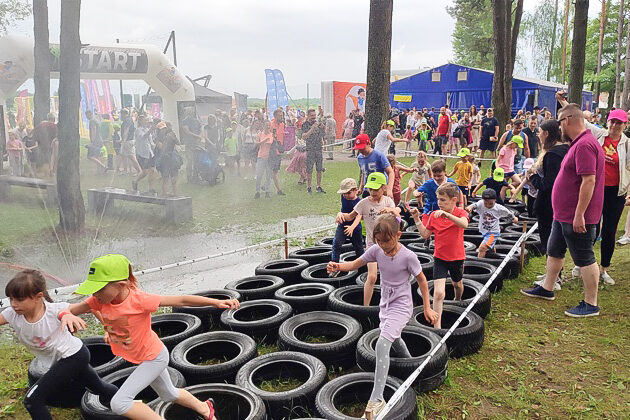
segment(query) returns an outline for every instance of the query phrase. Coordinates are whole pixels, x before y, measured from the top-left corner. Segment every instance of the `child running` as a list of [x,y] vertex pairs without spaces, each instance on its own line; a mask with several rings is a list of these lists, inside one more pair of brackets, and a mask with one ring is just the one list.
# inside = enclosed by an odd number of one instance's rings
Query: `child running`
[[[454,180],[446,177],[446,163],[442,160],[435,160],[431,166],[432,178],[427,181],[415,190],[413,195],[419,199],[417,200],[424,199],[424,213],[427,214],[438,209],[438,198],[436,192],[439,187],[444,184],[449,183],[456,185]],[[461,202],[461,191],[459,197]]]
[[394,172],[394,182],[392,190],[393,199],[395,204],[398,205],[401,199],[401,192],[400,183],[401,177],[409,173],[413,173],[416,171],[412,168],[408,168],[398,164],[395,155],[391,154],[387,154],[387,158]]
[[414,171],[411,178],[408,183],[407,191],[405,197],[405,202],[408,204],[410,195],[420,186],[422,185],[432,177],[431,166],[427,160],[427,153],[421,150],[417,153],[416,157],[416,161],[411,164],[410,168]]
[[85,328],[85,322],[67,311],[69,304],[64,302],[54,303],[48,294],[44,277],[39,271],[27,269],[20,272],[9,281],[5,288],[5,294],[9,297],[11,306],[0,313],[0,325],[9,324],[14,330],[18,338],[35,357],[34,362],[47,371],[27,392],[23,403],[33,419],[42,420],[53,419],[46,406],[46,402],[63,388],[69,381],[76,381],[83,384],[92,392],[101,396],[101,400],[107,406],[119,388],[101,380],[90,364],[90,354],[87,348],[79,338],[72,336],[73,332]]
[[[399,242],[401,235],[399,218],[392,214],[383,214],[376,219],[371,238],[377,244],[368,249],[361,257],[351,262],[344,263],[330,262],[326,270],[332,272],[356,270],[367,264],[378,264],[381,275],[380,285],[381,293],[379,316],[380,320],[380,335],[376,344],[376,367],[373,390],[362,418],[374,419],[382,410],[386,404],[383,395],[389,368],[391,347],[398,357],[411,357],[406,345],[401,338],[401,332],[412,316],[413,306],[410,276],[415,277],[423,299],[425,319],[432,324],[438,321],[438,314],[431,309],[428,285],[417,256]],[[375,281],[367,280],[364,286],[364,294],[371,297]]]
[[[386,211],[392,212],[399,216],[400,209],[396,207],[394,201],[389,197],[384,195],[386,189],[387,183],[385,175],[379,172],[374,172],[369,175],[365,186],[368,190],[370,195],[359,202],[350,213],[342,213],[341,215],[344,221],[354,220],[350,226],[345,228],[345,232],[354,232],[361,220],[365,220],[366,238],[366,248],[370,248],[373,243],[373,232],[376,225],[376,220],[378,215]],[[368,271],[367,282],[375,283],[377,276],[377,262],[368,262]],[[372,296],[371,291],[367,294],[367,288],[364,294],[364,305],[368,306]]]
[[338,224],[332,246],[332,255],[331,260],[335,262],[339,262],[342,247],[348,237],[351,239],[354,251],[357,257],[363,254],[364,250],[363,243],[362,228],[358,224],[353,231],[349,229],[351,222],[344,219],[344,214],[350,214],[356,206],[361,200],[359,197],[359,192],[356,180],[352,178],[347,178],[341,181],[339,190],[336,192],[341,195],[341,212],[337,214],[336,221]]
[[141,401],[134,400],[137,394],[148,386],[152,387],[163,401],[171,401],[195,411],[204,419],[209,420],[215,419],[214,401],[210,399],[203,403],[186,390],[175,388],[166,369],[169,362],[169,352],[151,328],[151,313],[163,306],[213,306],[223,309],[237,309],[240,303],[235,299],[221,300],[199,296],[164,296],[146,293],[140,290],[128,259],[124,255],[110,254],[94,259],[90,265],[88,277],[77,289],[76,293],[83,295],[93,295],[82,302],[70,305],[69,310],[74,316],[92,311],[104,325],[106,332],[106,339],[110,345],[113,353],[138,366],[125,381],[113,397],[110,404],[113,412],[118,415],[133,419],[152,420],[162,419],[152,409]]
[[477,251],[479,258],[485,258],[487,252],[493,249],[497,240],[500,236],[500,218],[505,217],[512,217],[515,224],[518,220],[511,211],[502,205],[496,203],[497,195],[493,189],[487,187],[482,194],[482,200],[468,206],[466,209],[470,214],[474,209],[479,216],[478,229],[482,236],[482,241]]
[[517,153],[517,149],[522,149],[524,146],[524,139],[519,135],[513,135],[507,143],[500,150],[496,161],[497,167],[503,168],[504,172],[505,178],[510,179],[517,185],[519,185],[521,181],[519,175],[515,171],[514,164]]
[[427,240],[434,233],[434,282],[433,309],[438,315],[438,319],[434,324],[434,328],[441,328],[441,318],[443,303],[445,296],[445,285],[446,277],[450,274],[455,294],[455,300],[461,300],[463,295],[464,287],[462,282],[464,261],[466,257],[464,246],[464,230],[468,225],[468,213],[463,209],[457,206],[457,201],[460,193],[458,187],[451,183],[445,183],[437,189],[438,204],[439,209],[423,215],[421,221],[418,209],[410,209],[419,233]]
[[469,163],[472,165],[472,172],[471,183],[470,194],[472,194],[472,192],[477,186],[481,180],[481,174],[479,166],[477,165],[475,160],[475,156],[471,154],[468,158]]
[[513,186],[508,184],[505,180],[504,171],[502,168],[498,167],[493,170],[492,176],[487,178],[480,184],[476,186],[472,193],[472,197],[475,197],[477,192],[484,186],[488,189],[489,188],[494,190],[496,194],[496,202],[499,204],[504,205],[505,193],[508,188],[512,191],[512,196],[516,190]]
[[468,158],[470,155],[470,150],[464,146],[456,155],[462,159],[456,163],[452,171],[448,176],[449,178],[455,174],[456,176],[455,180],[461,191],[464,196],[464,206],[466,202],[466,197],[469,196],[472,178],[472,165],[469,163]]

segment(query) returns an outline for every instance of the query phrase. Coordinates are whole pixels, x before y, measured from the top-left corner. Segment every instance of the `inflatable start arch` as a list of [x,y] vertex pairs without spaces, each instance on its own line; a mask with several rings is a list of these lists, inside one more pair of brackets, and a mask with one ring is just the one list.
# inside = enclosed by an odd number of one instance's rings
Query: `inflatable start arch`
[[[143,80],[162,97],[165,118],[171,122],[175,132],[179,134],[179,123],[183,116],[185,107],[195,107],[195,97],[193,85],[156,46],[150,45],[118,44],[106,44],[96,45],[86,44],[81,49],[81,79]],[[0,116],[4,122],[4,110],[6,99],[14,95],[19,87],[28,79],[33,77],[34,65],[33,40],[26,37],[6,36],[0,38]],[[50,44],[51,64],[51,77],[59,78],[59,44]],[[3,139],[6,128],[0,133],[0,139]]]

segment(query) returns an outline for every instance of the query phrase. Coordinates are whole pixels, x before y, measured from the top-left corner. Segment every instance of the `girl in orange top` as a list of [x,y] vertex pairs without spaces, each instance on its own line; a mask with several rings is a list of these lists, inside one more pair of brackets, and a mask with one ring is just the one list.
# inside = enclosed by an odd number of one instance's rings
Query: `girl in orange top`
[[87,280],[80,285],[76,293],[91,296],[82,302],[68,306],[69,312],[60,314],[60,318],[67,317],[66,322],[79,326],[86,325],[77,315],[91,312],[104,324],[106,341],[110,344],[113,353],[138,366],[122,385],[111,401],[111,408],[114,413],[132,419],[157,420],[162,418],[141,401],[133,401],[137,394],[149,385],[158,393],[162,400],[171,401],[196,411],[205,419],[210,420],[214,419],[214,403],[211,399],[204,402],[200,401],[186,390],[175,388],[166,369],[169,361],[168,351],[151,327],[151,314],[161,306],[213,306],[226,309],[234,309],[240,307],[237,300],[220,300],[198,296],[164,296],[146,293],[139,289],[129,260],[122,255],[109,254],[95,259],[91,264]]

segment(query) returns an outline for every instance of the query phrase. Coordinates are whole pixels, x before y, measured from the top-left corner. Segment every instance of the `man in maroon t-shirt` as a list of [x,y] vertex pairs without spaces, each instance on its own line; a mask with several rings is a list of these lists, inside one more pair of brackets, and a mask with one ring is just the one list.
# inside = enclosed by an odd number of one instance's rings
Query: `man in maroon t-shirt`
[[553,222],[547,246],[547,255],[546,276],[543,283],[531,289],[521,291],[525,296],[550,300],[555,300],[554,285],[563,266],[567,247],[575,264],[579,268],[584,284],[584,299],[576,306],[565,311],[566,315],[573,317],[584,317],[600,315],[597,299],[599,272],[593,249],[596,236],[596,227],[600,220],[603,208],[605,172],[605,158],[601,147],[591,132],[585,127],[583,114],[579,104],[567,104],[560,110],[559,119],[563,137],[571,139],[571,145],[562,162],[560,170],[553,186],[552,195]]
[[49,176],[52,151],[52,144],[57,135],[57,126],[55,122],[55,114],[49,113],[47,116],[47,120],[39,123],[33,130],[33,140],[37,143],[38,149],[38,166],[40,170],[45,176]]
[[438,119],[437,136],[435,142],[434,154],[446,155],[446,148],[448,143],[448,139],[451,128],[451,121],[445,111],[446,111],[445,107],[441,107]]

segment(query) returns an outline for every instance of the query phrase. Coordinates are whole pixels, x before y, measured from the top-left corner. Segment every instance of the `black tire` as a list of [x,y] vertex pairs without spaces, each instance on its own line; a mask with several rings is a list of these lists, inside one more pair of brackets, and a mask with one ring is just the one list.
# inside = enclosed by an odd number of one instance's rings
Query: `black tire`
[[[537,256],[541,256],[543,249],[540,237],[538,234],[531,234],[526,241],[526,248],[532,255]],[[511,233],[509,232],[501,234],[500,238],[498,243],[507,244],[515,244],[522,234],[523,233]]]
[[424,251],[413,251],[416,255],[418,259],[421,264],[423,272],[425,276],[428,280],[433,278],[434,257],[431,253]]
[[[49,395],[45,405],[49,406],[63,408],[75,408],[81,406],[81,396],[85,393],[86,389],[83,383],[72,378],[57,389],[54,395]],[[29,387],[32,387],[47,371],[34,359],[29,363],[27,375]]]
[[464,263],[464,278],[476,281],[483,284],[487,281],[496,270],[496,267],[491,264],[484,262],[467,259]]
[[151,317],[151,327],[157,334],[160,339],[169,350],[169,351],[182,341],[186,339],[202,332],[202,324],[200,319],[194,315],[182,313],[167,313],[153,316]]
[[[484,322],[482,318],[471,310],[460,324],[449,337],[446,342],[449,352],[450,357],[456,358],[475,353],[480,350],[483,344],[484,334]],[[442,328],[437,329],[432,326],[424,319],[423,306],[414,308],[412,319],[410,320],[409,325],[417,326],[436,333],[442,338],[466,308],[450,305],[444,305],[442,315]]]
[[[283,351],[283,352],[270,353],[256,358],[245,364],[238,372],[236,378],[236,385],[246,389],[259,396],[266,405],[268,413],[272,419],[288,418],[309,415],[309,411],[314,405],[314,400],[317,392],[326,381],[326,367],[321,361],[313,356],[304,353]],[[285,377],[290,377],[298,380],[303,383],[295,388],[277,392],[265,391],[259,387],[261,382]]]
[[[348,251],[350,252],[345,252],[340,255],[339,260],[341,262],[349,262],[353,261],[357,259],[356,253],[353,251]],[[358,272],[359,274],[365,272],[367,272],[367,265],[365,265],[360,268],[359,268]]]
[[520,213],[527,212],[527,207],[526,203],[520,200],[514,200],[516,201],[512,203],[508,201],[504,202],[504,206],[511,210],[515,210],[516,211],[520,214]]
[[[355,352],[356,344],[362,333],[362,328],[359,322],[349,315],[327,311],[317,311],[294,316],[283,323],[279,329],[278,342],[280,349],[285,350],[302,352],[316,357],[328,366],[350,367],[356,365]],[[306,339],[310,337],[325,337],[326,341],[310,342]]]
[[[504,233],[516,233],[521,234],[523,233],[522,229],[522,225],[518,224],[513,224],[504,228]],[[534,224],[528,223],[528,225],[527,229],[529,230],[532,226]],[[537,234],[538,230],[538,229],[534,230]]]
[[478,231],[475,233],[465,233],[464,236],[464,240],[468,242],[472,243],[477,247],[480,245],[483,239],[483,235],[481,235]]
[[404,231],[401,233],[401,237],[399,240],[400,243],[406,246],[409,244],[414,243],[419,243],[424,241],[424,240],[420,234],[416,232],[410,232]]
[[[374,373],[364,372],[347,374],[336,378],[324,385],[317,394],[315,402],[317,413],[328,420],[352,420],[360,417],[363,413],[352,413],[356,416],[349,416],[340,411],[341,406],[367,402],[372,391],[374,380]],[[417,406],[416,395],[413,389],[408,389],[387,416],[387,420],[417,420]],[[387,379],[384,395],[385,400],[389,400],[393,394],[403,383],[400,379],[390,376]]]
[[[225,310],[211,306],[194,307],[187,306],[183,307],[172,307],[172,313],[185,313],[197,316],[202,321],[203,331],[208,331],[222,328],[219,321],[221,313]],[[228,299],[241,299],[240,293],[234,291],[222,289],[213,289],[194,294],[197,295],[223,300]]]
[[90,364],[101,378],[121,369],[126,366],[127,362],[120,357],[113,354],[111,350],[111,346],[105,342],[103,336],[94,336],[90,337],[86,337],[81,339],[90,352]]
[[409,224],[405,230],[403,231],[408,232],[417,233],[418,231],[418,230],[415,224]]
[[[488,265],[492,266],[492,273],[496,272],[501,260],[497,260],[488,258],[480,258],[475,255],[477,254],[470,255],[468,253],[465,263],[465,272],[464,277],[467,279],[478,282],[478,284],[483,285],[489,279],[490,275],[483,279],[485,273],[487,273],[487,269],[478,267],[476,263],[484,264],[484,267]],[[488,288],[491,293],[496,293],[502,290],[504,280],[506,277],[507,269],[504,267],[496,276]]]
[[290,253],[288,255],[289,258],[302,259],[308,262],[309,266],[310,265],[325,263],[330,262],[332,255],[332,248],[329,246],[315,246],[297,250]]
[[[407,247],[414,252],[421,252],[428,253],[433,255],[434,249],[434,244],[432,240],[427,248],[423,243],[412,243]],[[464,248],[466,252],[477,249],[477,245],[468,241],[464,241]]]
[[[213,383],[189,386],[185,389],[200,400],[204,401],[210,398],[214,400],[217,418],[223,420],[265,420],[266,416],[264,403],[260,398],[250,391],[246,390],[234,385],[219,383]],[[163,418],[167,420],[172,420],[195,419],[200,417],[195,412],[171,402],[159,402],[154,410]]]
[[228,290],[233,290],[240,293],[242,300],[244,301],[273,298],[274,293],[279,289],[285,285],[285,283],[283,279],[277,276],[271,275],[257,275],[233,281],[229,283],[224,288]]
[[[323,238],[314,245],[319,246],[324,246],[329,247],[331,250],[334,239],[334,237],[326,237],[324,238]],[[353,246],[350,238],[346,236],[346,239],[344,243],[341,248],[341,253],[343,253],[348,252],[353,250]]]
[[[105,407],[100,401],[99,396],[86,391],[81,398],[81,415],[84,420],[123,420],[127,418],[114,414],[110,409]],[[136,365],[113,373],[103,378],[104,381],[120,387],[123,383],[136,368]],[[140,392],[134,399],[142,400],[153,408],[161,402],[158,396],[150,386]],[[182,388],[187,386],[183,375],[175,369],[171,367],[166,367],[173,383],[176,388]]]
[[312,283],[301,283],[284,287],[276,291],[273,298],[288,303],[294,310],[294,314],[313,311],[325,310],[327,305],[329,294],[336,289],[334,285],[320,282]]
[[266,343],[273,343],[276,339],[279,326],[292,315],[292,309],[290,305],[284,302],[272,299],[258,300],[245,302],[236,310],[224,311],[221,316],[221,322],[225,329],[240,332]]
[[[501,264],[504,258],[512,247],[509,245],[504,245],[496,244],[492,251],[488,251],[485,258],[478,258],[476,252],[472,252],[468,253],[471,259],[489,263],[497,267]],[[502,272],[504,279],[512,279],[518,277],[520,270],[520,247],[506,264]],[[525,264],[527,264],[529,260],[529,251],[525,248]],[[496,290],[490,290],[494,292]]]
[[[454,300],[454,289],[451,282],[447,281],[445,285],[445,297],[444,304],[462,307],[467,307],[481,290],[483,286],[479,283],[468,279],[463,279],[464,291],[461,302]],[[487,289],[473,307],[472,311],[476,313],[483,318],[487,316],[491,309],[491,294]],[[433,302],[434,281],[432,280],[428,282],[429,293],[431,297],[430,300]]]
[[[214,382],[233,381],[237,372],[243,365],[257,356],[257,349],[256,342],[248,336],[239,332],[227,331],[215,331],[201,334],[189,338],[176,345],[170,355],[170,365],[181,372],[189,385]],[[219,363],[213,364],[200,364],[213,359]]]
[[280,277],[284,280],[286,285],[289,285],[299,283],[301,278],[300,275],[301,271],[308,267],[309,263],[302,259],[290,258],[292,259],[283,259],[268,261],[261,264],[255,269],[255,275],[274,275]]
[[[403,329],[401,337],[407,346],[412,358],[390,356],[389,374],[402,380],[406,380],[427,358],[430,352],[434,350],[440,341],[441,337],[430,331],[412,326],[407,326]],[[414,383],[414,387],[423,392],[428,392],[439,387],[442,383],[436,383],[433,377],[441,373],[446,369],[448,361],[448,352],[446,346],[441,346],[427,364]],[[375,347],[380,334],[380,329],[374,329],[363,335],[358,341],[356,351],[357,364],[364,372],[374,372],[376,365],[376,356]],[[424,383],[424,379],[429,379],[429,383]]]
[[379,323],[380,286],[374,286],[372,298],[369,306],[363,306],[363,287],[358,285],[352,285],[340,288],[336,290],[329,295],[328,308],[332,311],[346,314],[356,319],[361,323],[364,330],[369,330],[378,327]]
[[[340,272],[337,277],[329,277],[326,269],[327,263],[313,265],[304,269],[301,274],[302,283],[323,283],[331,285],[337,288],[353,284],[360,271],[355,270],[347,272]],[[350,253],[342,254],[342,256],[345,255]],[[350,254],[354,255],[354,251]]]

